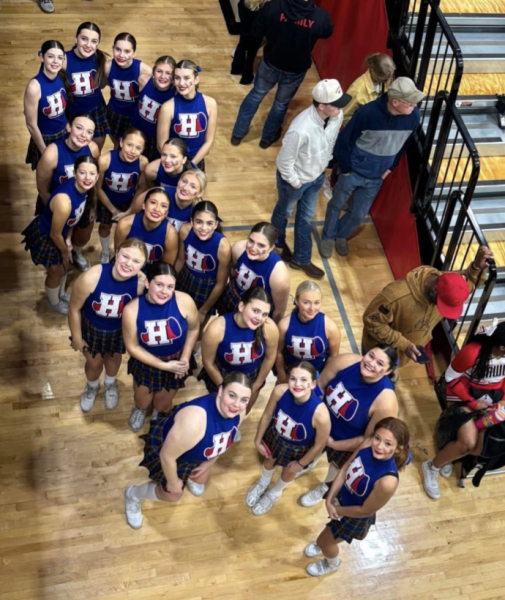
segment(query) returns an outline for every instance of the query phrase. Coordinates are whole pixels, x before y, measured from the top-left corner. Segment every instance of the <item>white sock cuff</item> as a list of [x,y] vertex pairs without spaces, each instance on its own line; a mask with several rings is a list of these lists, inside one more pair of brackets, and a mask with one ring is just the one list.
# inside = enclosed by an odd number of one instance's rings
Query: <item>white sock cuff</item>
[[336,466],[331,463],[330,462],[327,475],[325,481],[325,483],[332,483],[336,477],[339,471],[339,470]]
[[104,380],[104,385],[105,385],[109,386],[114,384],[116,381],[116,376],[109,376],[106,374],[105,373]]

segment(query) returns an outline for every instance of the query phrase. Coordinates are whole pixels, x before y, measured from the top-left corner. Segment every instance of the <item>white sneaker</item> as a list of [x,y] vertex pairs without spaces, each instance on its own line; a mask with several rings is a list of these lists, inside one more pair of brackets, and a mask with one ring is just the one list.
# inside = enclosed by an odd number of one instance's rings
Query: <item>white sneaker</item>
[[136,405],[132,410],[129,421],[130,426],[131,430],[135,433],[139,431],[143,427],[145,419],[146,414],[146,410],[138,408]]
[[135,529],[139,529],[142,525],[143,519],[141,507],[141,502],[129,497],[130,490],[135,486],[130,486],[124,489],[125,509],[126,519],[128,523],[131,527]]
[[308,574],[312,576],[317,577],[325,575],[333,572],[339,569],[341,565],[341,561],[339,558],[337,565],[333,566],[329,564],[324,557],[323,559],[313,563],[309,564],[306,568]]
[[237,431],[234,438],[233,443],[237,443],[241,441],[242,439],[242,435],[240,429],[237,429]]
[[280,499],[281,495],[273,495],[268,491],[263,494],[259,500],[252,508],[252,513],[256,516],[261,516],[265,514],[272,509],[275,503]]
[[58,303],[58,304],[55,305],[51,304],[48,300],[47,304],[50,310],[59,314],[64,315],[68,315],[68,304],[64,301],[60,299]]
[[251,508],[255,506],[258,502],[268,487],[269,483],[263,483],[260,478],[248,491],[246,497],[246,505]]
[[80,406],[82,411],[86,413],[91,411],[94,405],[96,397],[100,388],[100,385],[93,387],[86,383],[86,387],[80,397]]
[[309,465],[301,471],[297,473],[296,472],[295,479],[296,479],[303,475],[308,473],[312,471],[317,465],[317,464],[322,457],[322,455],[321,455],[309,463]]
[[439,471],[434,470],[431,460],[427,460],[422,463],[423,482],[423,486],[425,491],[430,498],[435,499],[440,499],[440,491],[438,483],[438,477]]
[[440,468],[439,472],[442,477],[447,478],[451,476],[453,469],[453,463],[449,463]]
[[39,0],[39,4],[42,11],[48,13],[53,13],[55,9],[52,0]]
[[196,482],[190,479],[189,478],[186,482],[186,486],[189,492],[193,495],[197,497],[198,497],[202,496],[205,490],[205,485],[203,484],[196,483]]
[[300,497],[300,502],[302,506],[306,507],[310,507],[314,506],[320,502],[323,498],[329,488],[327,484],[323,482],[318,485],[315,489],[305,494]]
[[152,415],[151,413],[150,421],[153,422],[157,420],[158,419],[159,411],[153,408]]
[[332,188],[330,182],[330,175],[327,175],[322,186],[323,191],[323,195],[324,195],[326,199],[331,200],[332,196]]
[[105,385],[104,390],[104,394],[105,408],[109,410],[113,410],[117,407],[119,400],[119,393],[117,381],[110,385]]
[[90,267],[90,263],[89,262],[82,254],[78,254],[74,252],[72,253],[73,259],[73,264],[78,267],[77,268],[83,272],[87,271]]
[[318,556],[322,554],[322,550],[321,549],[317,544],[316,542],[311,542],[304,550],[305,556],[312,558]]
[[68,292],[60,292],[59,296],[60,300],[68,304],[69,304],[71,296],[72,295]]
[[109,264],[110,260],[110,253],[108,252],[104,252],[102,251],[100,255],[100,264],[104,265],[105,264]]

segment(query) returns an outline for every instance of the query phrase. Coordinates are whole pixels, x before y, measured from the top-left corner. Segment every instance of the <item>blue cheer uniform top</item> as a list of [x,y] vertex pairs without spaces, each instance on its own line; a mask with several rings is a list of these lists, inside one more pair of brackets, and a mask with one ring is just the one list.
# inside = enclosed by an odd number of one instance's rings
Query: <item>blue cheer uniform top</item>
[[117,64],[115,60],[112,61],[108,78],[108,83],[111,90],[110,100],[108,106],[116,113],[122,115],[130,116],[133,112],[139,96],[139,86],[138,81],[140,73],[141,61],[134,58],[132,64],[128,67],[122,68]]
[[215,281],[217,280],[218,264],[218,252],[220,243],[224,235],[216,231],[213,234],[209,239],[202,241],[195,233],[191,228],[184,242],[185,260],[185,264],[191,273],[198,277]]
[[50,187],[51,192],[67,180],[74,178],[74,165],[77,159],[82,156],[91,156],[92,154],[88,145],[76,151],[71,150],[65,142],[66,138],[62,138],[54,142],[58,150],[58,161],[51,178]]
[[144,212],[135,214],[130,231],[126,239],[137,238],[144,242],[148,251],[148,259],[147,264],[149,264],[162,260],[165,249],[165,242],[168,224],[168,220],[163,220],[158,227],[152,230],[146,229],[143,223],[143,218]]
[[368,425],[370,408],[375,400],[383,390],[388,389],[394,390],[394,387],[387,375],[375,383],[367,383],[363,381],[360,372],[360,361],[339,372],[329,384],[325,393],[325,401],[329,410],[331,419],[331,438],[338,440],[344,440],[363,435]]
[[[171,188],[175,189],[180,179],[183,175],[185,171],[181,171],[181,173],[174,175],[169,174],[164,170],[160,159],[160,164],[158,170],[155,182],[156,186],[161,186],[166,189]],[[189,167],[192,169],[198,168],[191,162]]]
[[312,320],[305,322],[301,321],[298,310],[294,310],[291,314],[289,323],[285,337],[285,347],[283,353],[286,366],[294,364],[303,360],[310,362],[318,372],[322,372],[329,353],[329,344],[325,329],[325,315],[319,312]]
[[392,475],[398,478],[398,470],[395,461],[393,457],[385,460],[381,460],[374,458],[371,447],[366,447],[359,451],[349,466],[345,476],[345,481],[338,495],[339,503],[343,506],[362,506],[373,490],[375,483],[384,476]]
[[263,360],[265,352],[265,345],[262,339],[259,349],[255,346],[255,332],[247,328],[242,328],[237,325],[234,318],[236,313],[229,313],[223,316],[225,323],[225,330],[223,340],[219,343],[216,354],[216,361],[217,365],[227,372],[237,371],[246,374],[251,373],[257,369]]
[[85,302],[82,310],[85,317],[98,329],[108,331],[114,331],[121,330],[122,324],[122,318],[124,307],[132,300],[137,297],[138,277],[134,276],[124,281],[116,280],[113,276],[113,263],[103,265],[99,280],[95,289],[88,297]]
[[191,160],[196,155],[205,142],[207,128],[208,126],[208,113],[203,95],[198,91],[195,97],[189,100],[178,94],[174,95],[174,113],[170,128],[169,138],[177,137],[185,141],[188,151],[188,156]]
[[150,353],[159,358],[166,358],[182,351],[186,342],[187,332],[187,322],[180,312],[177,303],[175,294],[163,305],[154,304],[149,302],[146,295],[139,298],[137,321],[137,328],[139,344]]
[[116,207],[128,204],[132,201],[140,174],[140,159],[136,159],[132,164],[121,159],[120,154],[120,149],[110,151],[110,163],[104,175],[102,188],[110,202]]
[[152,77],[146,84],[140,94],[139,100],[132,113],[131,120],[132,125],[143,132],[149,138],[156,138],[157,130],[157,123],[161,106],[176,95],[174,87],[164,91],[157,90]]
[[232,418],[223,417],[219,411],[216,404],[216,393],[211,393],[182,404],[167,418],[163,426],[163,434],[162,439],[165,440],[174,423],[175,417],[178,411],[190,406],[195,406],[203,408],[207,415],[206,431],[201,441],[197,443],[194,447],[177,458],[177,461],[192,464],[198,464],[217,457],[223,454],[232,444],[237,432],[240,421],[240,416],[238,415]]
[[39,83],[41,91],[41,96],[38,103],[37,116],[37,125],[42,135],[47,136],[56,134],[64,130],[67,123],[65,114],[65,110],[67,103],[67,97],[64,83],[58,75],[52,80],[46,76],[42,69],[34,78]]
[[291,444],[298,446],[303,446],[315,443],[316,431],[312,424],[313,416],[316,410],[322,401],[312,392],[309,400],[303,403],[297,403],[291,393],[288,389],[281,397],[277,403],[273,418],[273,422],[275,429],[279,436],[287,441]]
[[190,222],[193,208],[193,204],[191,204],[185,208],[182,209],[178,207],[176,200],[176,190],[175,188],[162,185],[170,199],[169,208],[167,219],[173,225],[177,232],[179,232],[182,225],[186,223]]
[[82,58],[77,55],[74,50],[66,51],[67,64],[66,69],[71,85],[73,93],[73,101],[70,103],[69,108],[72,114],[91,112],[100,106],[103,102],[103,97],[102,92],[97,83],[98,67],[98,61],[96,53],[88,58]]
[[57,194],[67,194],[71,201],[71,212],[62,230],[62,235],[65,239],[69,232],[79,221],[84,211],[88,192],[81,193],[76,188],[74,179],[70,179],[56,188],[52,193],[40,216],[40,228],[45,234],[49,236],[51,232],[53,213],[50,208],[52,200]]
[[247,251],[244,251],[237,262],[231,284],[236,292],[241,297],[250,287],[262,287],[271,297],[270,277],[274,268],[281,259],[276,253],[271,252],[264,261],[250,260],[247,255]]

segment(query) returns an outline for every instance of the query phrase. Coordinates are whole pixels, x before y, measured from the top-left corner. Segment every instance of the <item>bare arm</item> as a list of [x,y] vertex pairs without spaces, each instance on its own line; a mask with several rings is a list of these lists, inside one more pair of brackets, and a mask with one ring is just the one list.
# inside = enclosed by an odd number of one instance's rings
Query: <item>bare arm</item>
[[111,203],[103,187],[105,172],[110,165],[111,157],[110,152],[104,155],[100,156],[99,161],[99,168],[100,172],[96,187],[97,196],[99,201],[111,212],[113,216],[119,213],[118,209]]
[[37,80],[31,79],[26,88],[24,98],[24,112],[26,125],[30,134],[41,154],[47,149],[38,125],[38,103],[41,97],[41,90],[40,85]]
[[208,312],[218,300],[228,281],[231,261],[231,248],[230,244],[226,238],[222,238],[218,250],[218,269],[216,282],[213,289],[208,298],[199,311],[201,323],[203,322]]
[[212,97],[204,96],[205,101],[208,114],[208,124],[204,143],[193,159],[193,163],[197,164],[207,156],[211,149],[215,139],[217,124],[217,103]]
[[167,141],[169,135],[171,124],[173,117],[174,105],[174,101],[175,100],[171,99],[164,103],[161,108],[158,119],[157,128],[157,144],[158,150],[161,154],[164,143]]
[[167,226],[163,258],[162,260],[170,265],[174,265],[176,261],[178,252],[179,241],[179,237],[177,232],[173,226],[169,223]]
[[81,314],[82,308],[88,298],[95,290],[101,275],[102,269],[101,265],[95,265],[78,277],[73,286],[69,304],[68,317],[69,325],[71,336],[71,347],[76,351],[83,352],[87,345],[87,341],[82,338]]
[[53,173],[57,166],[58,158],[58,151],[55,143],[49,145],[43,153],[37,166],[36,175],[36,183],[38,192],[44,204],[46,204],[50,196],[50,186]]
[[283,261],[277,263],[270,276],[270,284],[274,309],[272,319],[277,324],[284,315],[288,302],[290,287],[289,271]]
[[287,383],[288,379],[288,375],[287,375],[284,357],[284,351],[286,344],[285,338],[289,324],[291,316],[289,315],[280,320],[278,324],[279,337],[278,344],[276,362],[277,376],[277,380],[278,384],[283,383]]
[[52,209],[53,213],[52,223],[50,235],[51,239],[60,251],[62,255],[64,265],[67,269],[69,261],[71,262],[71,250],[67,244],[63,236],[63,230],[71,213],[71,202],[69,197],[65,194],[58,194],[52,198],[50,208]]
[[152,75],[152,69],[149,65],[144,62],[141,62],[140,68],[140,72],[139,81],[140,83],[141,78],[145,78],[150,79]]
[[121,244],[126,240],[129,233],[131,229],[133,223],[134,215],[121,219],[116,226],[114,237],[114,251],[116,252]]
[[134,212],[139,212],[145,196],[145,192],[152,187],[154,187],[160,162],[160,158],[146,165],[139,179],[133,201],[131,202],[139,209]]
[[179,233],[179,248],[176,261],[174,267],[178,275],[180,274],[184,266],[185,262],[185,255],[184,242],[191,229],[191,223],[186,223],[181,226]]
[[269,317],[264,326],[265,352],[258,375],[253,385],[253,393],[258,391],[263,384],[268,374],[274,365],[277,354],[278,338],[279,335],[277,326]]
[[223,317],[219,317],[211,322],[204,332],[201,345],[202,353],[202,359],[203,365],[211,380],[218,386],[222,384],[223,378],[219,370],[216,365],[216,360],[217,348],[223,339],[225,330],[225,322]]
[[314,444],[308,452],[298,461],[304,467],[321,454],[326,445],[331,429],[331,422],[329,413],[327,408],[322,402],[316,410],[313,417],[313,425],[316,430],[316,436]]
[[177,291],[175,292],[180,312],[187,321],[187,333],[186,342],[179,361],[187,361],[188,365],[196,342],[199,334],[199,325],[198,312],[195,304],[192,298],[187,294]]
[[324,373],[329,363],[331,369],[331,359],[337,357],[339,353],[340,346],[341,340],[341,336],[340,331],[337,326],[332,319],[325,315],[325,332],[328,339],[329,349],[329,353],[324,367],[320,375],[325,382],[327,378]]

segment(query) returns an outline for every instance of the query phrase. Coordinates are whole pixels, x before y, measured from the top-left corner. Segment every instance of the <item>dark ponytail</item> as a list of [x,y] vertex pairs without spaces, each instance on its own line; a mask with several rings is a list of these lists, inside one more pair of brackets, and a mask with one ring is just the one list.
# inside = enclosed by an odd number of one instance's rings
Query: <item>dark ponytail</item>
[[480,333],[473,336],[468,343],[475,342],[481,345],[475,364],[472,369],[470,378],[475,381],[480,381],[484,379],[492,356],[492,351],[494,347],[501,346],[505,346],[505,322],[498,324],[498,325],[491,335],[487,335],[486,333]]
[[[254,300],[259,300],[264,302],[270,305],[271,309],[273,308],[273,303],[271,298],[267,292],[263,288],[259,287],[251,287],[242,295],[241,301],[245,306]],[[264,326],[262,325],[255,330],[255,336],[254,347],[256,351],[259,351],[262,343],[264,339]]]

